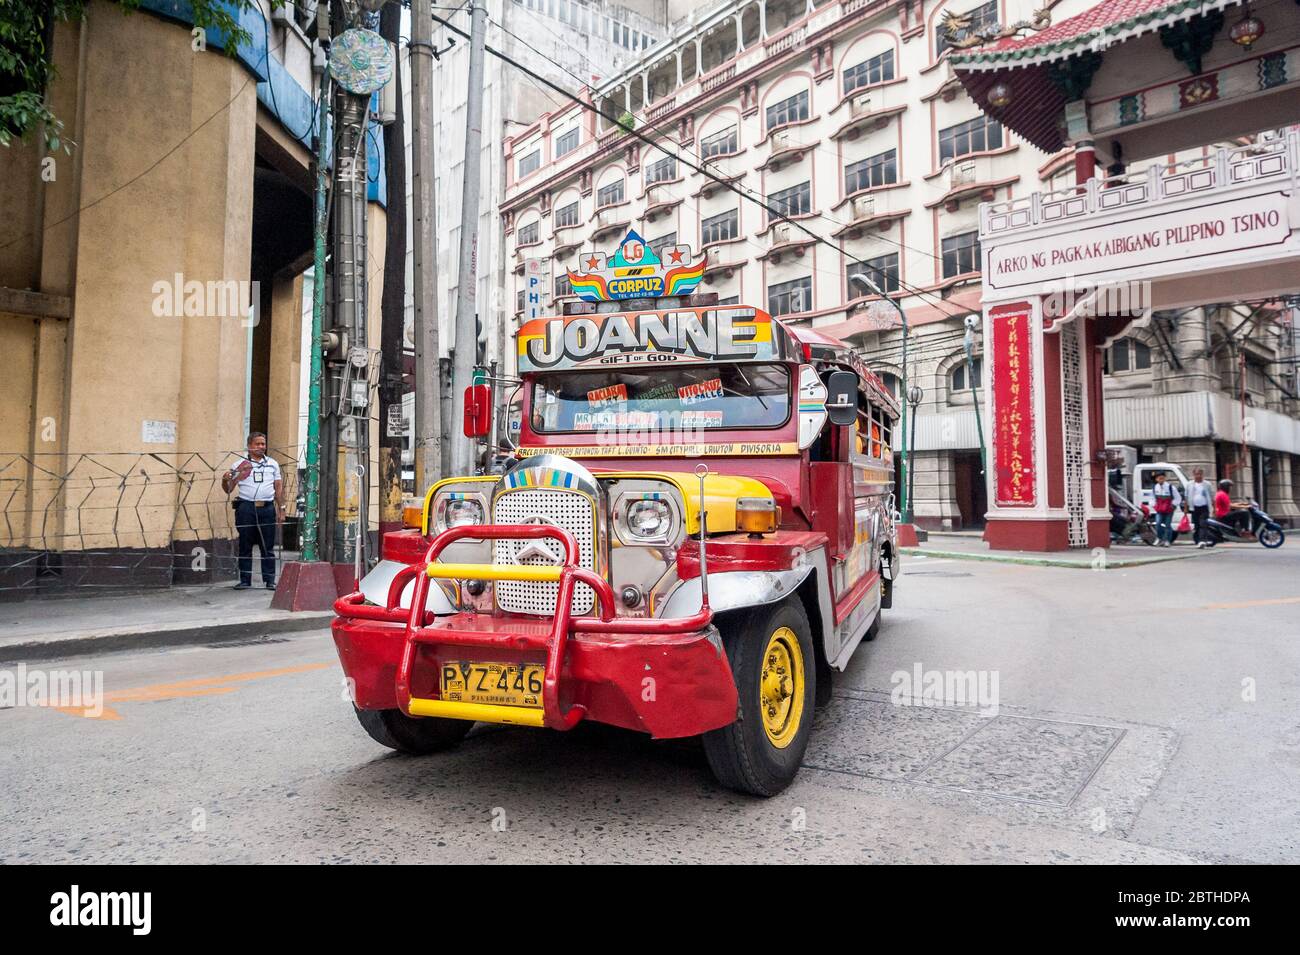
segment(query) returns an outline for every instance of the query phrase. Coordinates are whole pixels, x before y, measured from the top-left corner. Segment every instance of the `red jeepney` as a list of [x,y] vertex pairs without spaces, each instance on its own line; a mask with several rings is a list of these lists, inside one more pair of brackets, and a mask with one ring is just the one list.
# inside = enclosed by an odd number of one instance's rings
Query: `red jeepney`
[[[361,723],[378,742],[403,752],[428,753],[457,744],[477,720],[565,730],[587,719],[667,738],[701,736],[709,764],[724,786],[764,796],[779,793],[794,777],[808,743],[814,710],[829,701],[831,682],[861,642],[875,637],[898,574],[891,439],[899,409],[892,394],[846,345],[805,328],[790,327],[749,306],[671,305],[629,312],[613,301],[570,315],[526,322],[517,335],[523,415],[517,459],[503,474],[450,478],[429,488],[417,527],[384,536],[383,559],[337,607],[333,633]],[[467,421],[481,403],[469,399]]]

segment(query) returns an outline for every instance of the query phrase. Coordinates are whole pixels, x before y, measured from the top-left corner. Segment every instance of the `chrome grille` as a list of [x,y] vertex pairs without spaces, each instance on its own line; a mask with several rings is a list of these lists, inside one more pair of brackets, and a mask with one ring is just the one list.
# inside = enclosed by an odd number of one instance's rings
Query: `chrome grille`
[[[493,507],[492,524],[551,523],[573,534],[579,545],[579,565],[594,570],[594,518],[592,500],[584,495],[566,490],[528,488],[507,492],[497,497]],[[558,583],[511,581],[500,580],[495,585],[496,602],[502,610],[550,617],[555,612],[558,595]],[[536,555],[528,555],[521,562],[517,556],[535,541],[496,539],[493,548],[493,563],[499,565],[556,566],[553,562]],[[571,604],[571,613],[584,615],[592,610],[596,596],[586,584],[577,584]],[[563,545],[557,540],[548,538],[539,542],[563,561]]]

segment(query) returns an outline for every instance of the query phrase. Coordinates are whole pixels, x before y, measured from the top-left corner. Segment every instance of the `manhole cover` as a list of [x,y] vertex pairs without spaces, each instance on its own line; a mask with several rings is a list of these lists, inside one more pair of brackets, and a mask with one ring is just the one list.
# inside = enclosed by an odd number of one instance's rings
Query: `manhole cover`
[[911,780],[931,786],[1059,807],[1068,807],[1087,784],[1125,733],[1121,728],[1000,715],[990,719]]

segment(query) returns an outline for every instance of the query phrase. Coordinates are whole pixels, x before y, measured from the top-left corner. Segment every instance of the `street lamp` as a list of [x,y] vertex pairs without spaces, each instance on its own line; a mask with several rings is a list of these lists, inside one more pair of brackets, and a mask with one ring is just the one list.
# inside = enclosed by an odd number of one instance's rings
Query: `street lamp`
[[[914,450],[916,441],[915,434],[919,406],[924,396],[924,392],[920,384],[913,384],[906,390],[906,400],[912,410],[912,430],[909,444]],[[904,521],[910,524],[912,520],[912,511],[914,496],[914,469],[909,469],[907,474],[908,488]]]
[[[869,293],[878,295],[896,309],[899,315],[902,329],[902,353],[900,383],[900,393],[906,399],[908,392],[907,362],[908,356],[908,324],[906,314],[899,303],[884,293],[867,272],[857,272],[849,275],[849,280],[859,285]],[[900,505],[899,509],[906,524],[911,522],[911,496],[907,488],[907,481],[910,471],[908,464],[907,415],[907,404],[905,400],[900,402],[902,407],[899,488]]]

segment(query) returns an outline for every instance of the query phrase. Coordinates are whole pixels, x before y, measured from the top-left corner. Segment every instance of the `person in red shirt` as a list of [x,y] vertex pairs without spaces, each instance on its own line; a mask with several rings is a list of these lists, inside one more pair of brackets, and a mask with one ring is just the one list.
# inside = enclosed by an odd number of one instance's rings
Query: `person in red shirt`
[[1230,496],[1230,491],[1232,484],[1231,480],[1224,479],[1219,482],[1219,489],[1215,495],[1214,502],[1215,516],[1217,520],[1235,527],[1238,532],[1243,532],[1248,525],[1249,515],[1247,511],[1234,506]]

